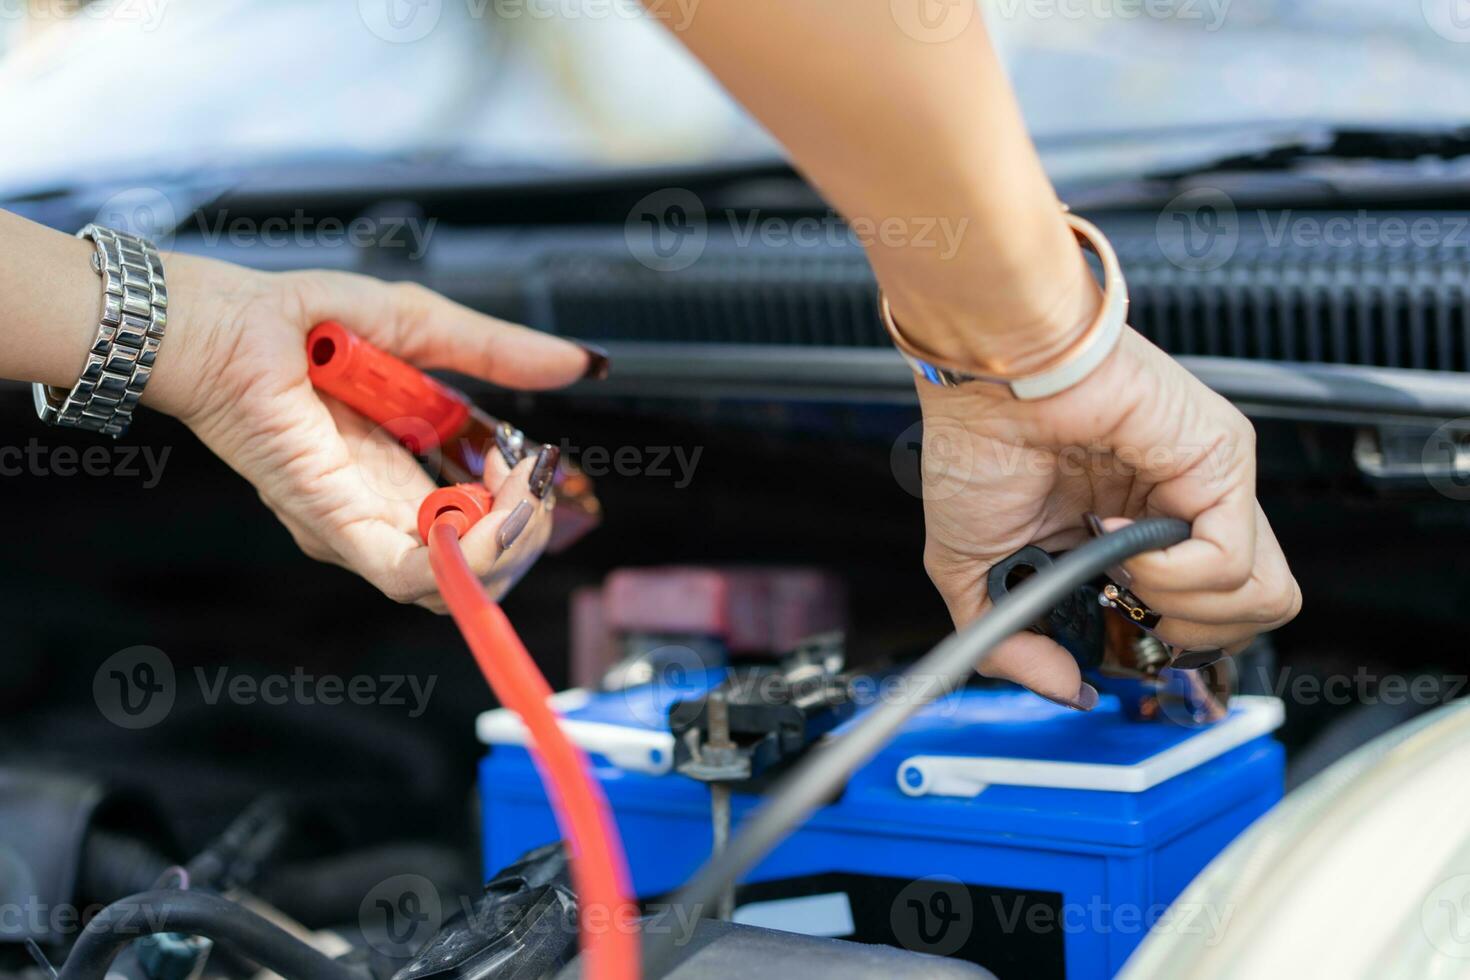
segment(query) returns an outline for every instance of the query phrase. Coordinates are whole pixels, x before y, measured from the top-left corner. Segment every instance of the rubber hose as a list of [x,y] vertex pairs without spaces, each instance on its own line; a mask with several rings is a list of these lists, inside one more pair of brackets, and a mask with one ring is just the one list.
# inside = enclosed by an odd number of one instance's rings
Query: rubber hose
[[363,980],[357,972],[329,958],[253,912],[216,895],[198,891],[160,890],[138,893],[106,906],[86,925],[58,974],[56,980],[105,980],[110,963],[128,943],[147,934],[174,933],[203,936],[226,945],[265,968],[289,980]]
[[[810,754],[788,773],[742,824],[738,833],[721,853],[712,856],[672,900],[662,919],[682,907],[698,911],[712,904],[730,883],[735,882],[843,786],[852,773],[881,749],[918,710],[964,683],[1000,642],[1032,625],[1076,588],[1103,573],[1105,569],[1141,553],[1168,547],[1189,538],[1189,524],[1174,519],[1147,519],[1089,541],[1023,581],[984,616],[946,638],[906,671],[898,689],[912,692],[908,697],[886,701],[863,716],[846,734]],[[673,950],[676,931],[669,922],[656,921],[647,928],[652,935],[646,957],[648,976],[657,977]]]

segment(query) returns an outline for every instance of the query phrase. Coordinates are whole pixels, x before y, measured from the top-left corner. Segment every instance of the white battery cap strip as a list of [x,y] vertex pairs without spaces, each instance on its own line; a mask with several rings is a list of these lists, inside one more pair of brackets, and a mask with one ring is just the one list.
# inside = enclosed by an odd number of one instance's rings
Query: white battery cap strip
[[[1041,761],[998,757],[912,756],[900,763],[895,774],[900,791],[911,797],[931,796],[973,798],[991,784],[1117,792],[1142,792],[1280,727],[1285,711],[1279,698],[1241,695],[1232,699],[1230,717],[1147,759],[1128,765]],[[586,752],[601,756],[618,769],[662,776],[672,770],[675,740],[670,733],[606,723],[563,718],[561,723],[569,738]],[[482,744],[527,746],[527,734],[517,715],[504,708],[483,712],[477,719],[477,735]],[[589,700],[586,690],[572,689],[553,695],[552,704],[560,713],[576,709]]]
[[[661,775],[671,772],[674,752],[674,738],[669,732],[634,728],[602,722],[592,722],[562,717],[560,723],[568,738],[584,751],[601,756],[618,769]],[[477,735],[482,744],[528,746],[528,735],[519,717],[506,708],[485,711],[477,717]],[[585,690],[574,688],[554,694],[550,703],[561,714],[586,704],[589,696]]]
[[912,756],[899,765],[896,774],[898,788],[907,795],[973,798],[991,785],[1136,793],[1149,789],[1279,728],[1284,720],[1284,706],[1276,697],[1240,695],[1231,700],[1231,713],[1226,719],[1151,757],[1129,765],[1034,760],[994,757]]

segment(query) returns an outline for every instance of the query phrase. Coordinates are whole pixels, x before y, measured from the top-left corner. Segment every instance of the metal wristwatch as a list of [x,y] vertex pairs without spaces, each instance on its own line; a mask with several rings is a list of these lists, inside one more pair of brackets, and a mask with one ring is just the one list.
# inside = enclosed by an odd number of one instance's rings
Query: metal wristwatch
[[39,417],[48,424],[80,428],[117,437],[126,432],[152,371],[167,325],[167,294],[161,257],[153,244],[146,239],[91,223],[77,233],[77,237],[90,239],[96,246],[92,264],[103,282],[103,309],[98,329],[77,383],[68,391],[38,383],[33,384],[33,395]]
[[1039,400],[1069,389],[1080,382],[1102,363],[1118,344],[1126,324],[1129,299],[1121,266],[1109,241],[1093,224],[1067,211],[1063,204],[1064,219],[1082,247],[1094,253],[1100,260],[1104,293],[1099,310],[1075,341],[1057,357],[1038,370],[1020,376],[1001,369],[978,372],[972,368],[945,362],[918,347],[905,337],[895,320],[886,296],[879,292],[880,317],[892,342],[919,377],[935,385],[951,388],[978,381],[1003,386],[1018,400]]

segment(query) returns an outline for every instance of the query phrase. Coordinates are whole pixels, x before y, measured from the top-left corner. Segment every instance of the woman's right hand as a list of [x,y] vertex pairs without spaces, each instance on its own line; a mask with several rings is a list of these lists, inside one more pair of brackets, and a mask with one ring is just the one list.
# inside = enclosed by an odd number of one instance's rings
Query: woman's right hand
[[[1192,523],[1190,540],[1125,562],[1133,592],[1162,617],[1155,634],[1179,651],[1239,650],[1257,635],[1290,621],[1301,608],[1301,593],[1255,494],[1255,433],[1242,414],[1159,349],[1128,328],[1115,351],[1091,375],[1071,389],[1039,401],[1017,401],[1000,387],[977,382],[954,390],[918,383],[924,416],[924,500],[927,534],[925,565],[959,627],[985,614],[991,604],[985,590],[989,568],[1029,543],[1063,551],[1085,540],[1084,513],[1099,513],[1109,531],[1143,517],[1174,517]],[[1015,681],[1052,700],[1086,711],[1096,703],[1098,693],[1083,681],[1076,663],[1054,640],[1026,632],[1007,640],[984,665],[983,672]]]

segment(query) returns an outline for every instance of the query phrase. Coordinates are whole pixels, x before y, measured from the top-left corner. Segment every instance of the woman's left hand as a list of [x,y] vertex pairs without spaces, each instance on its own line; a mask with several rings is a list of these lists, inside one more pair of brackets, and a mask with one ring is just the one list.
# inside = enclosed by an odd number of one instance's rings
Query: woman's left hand
[[[416,526],[417,506],[436,485],[419,463],[384,430],[313,388],[307,374],[305,335],[317,323],[335,319],[374,344],[420,367],[449,369],[513,388],[536,390],[564,387],[598,367],[597,358],[577,344],[482,315],[413,284],[390,284],[367,277],[333,272],[269,274],[190,256],[165,257],[170,293],[170,330],[143,401],[182,420],[221,458],[250,482],[307,555],[354,570],[394,600],[444,612]],[[545,547],[552,526],[549,482],[538,478],[539,495],[529,486],[539,458],[531,454],[512,470],[493,452],[485,479],[495,498],[493,510],[462,539],[466,558],[497,600],[527,571]]]

